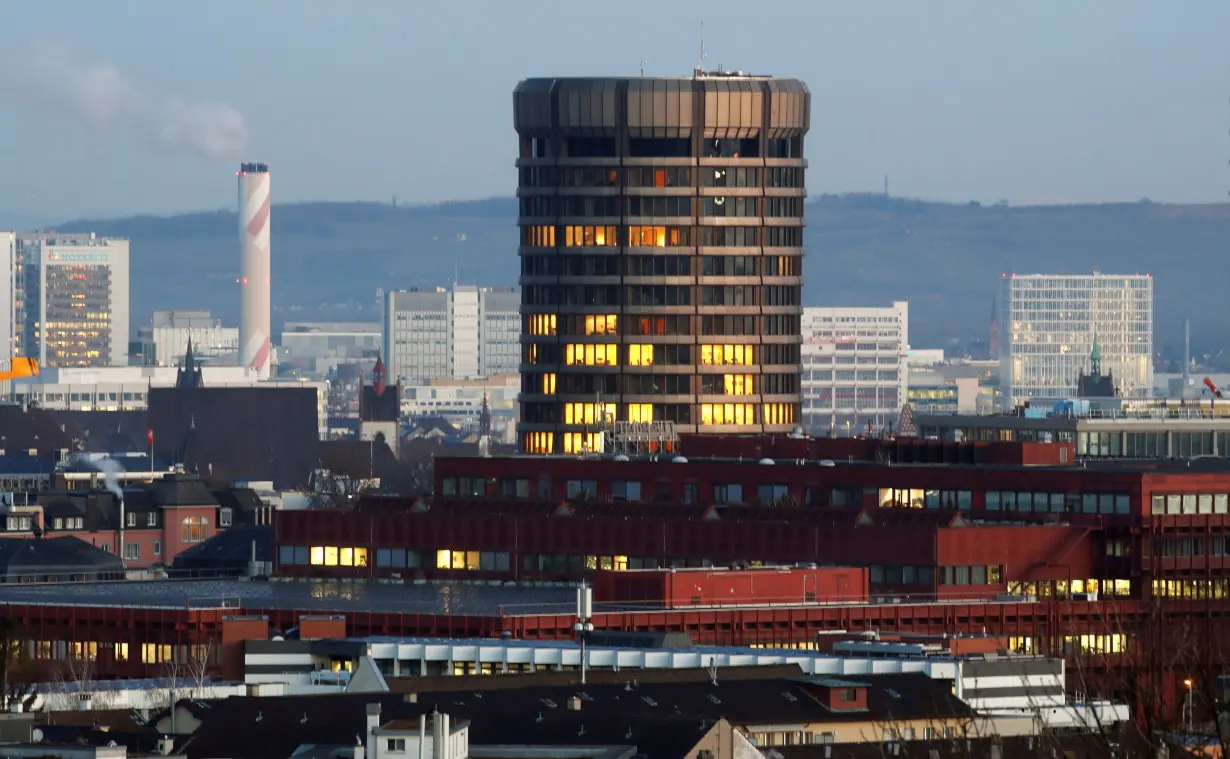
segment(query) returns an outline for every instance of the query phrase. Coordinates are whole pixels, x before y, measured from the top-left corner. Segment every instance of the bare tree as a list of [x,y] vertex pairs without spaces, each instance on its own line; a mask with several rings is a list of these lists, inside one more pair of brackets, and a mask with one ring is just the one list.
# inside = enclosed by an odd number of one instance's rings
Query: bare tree
[[102,690],[95,674],[95,659],[83,651],[77,656],[70,656],[63,666],[56,669],[47,692],[43,694],[43,711],[76,711],[82,708],[82,702],[88,700],[91,709],[113,709],[117,702],[116,694],[112,691]]
[[0,681],[2,685],[0,692],[0,706],[6,712],[17,710],[28,711],[32,708],[38,695],[34,682],[35,670],[28,641],[23,630],[16,620],[3,617],[0,621]]
[[211,640],[203,644],[175,647],[172,657],[163,663],[163,675],[160,679],[159,687],[161,692],[165,694],[165,705],[173,712],[176,702],[183,699],[194,699],[202,697],[209,679],[208,675],[214,662],[215,650]]

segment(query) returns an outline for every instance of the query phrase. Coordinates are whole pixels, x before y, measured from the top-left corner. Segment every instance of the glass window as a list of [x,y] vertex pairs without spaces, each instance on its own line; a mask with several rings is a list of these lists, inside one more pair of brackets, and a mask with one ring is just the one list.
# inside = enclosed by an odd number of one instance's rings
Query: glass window
[[1198,496],[1198,514],[1213,514],[1213,498],[1211,494],[1202,494]]
[[1130,496],[1126,495],[1115,495],[1115,514],[1131,514],[1130,503]]

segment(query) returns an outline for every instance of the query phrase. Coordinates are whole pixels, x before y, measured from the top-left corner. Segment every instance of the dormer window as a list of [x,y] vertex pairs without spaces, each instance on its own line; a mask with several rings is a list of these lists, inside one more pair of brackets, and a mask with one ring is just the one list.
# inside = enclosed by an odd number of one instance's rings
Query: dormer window
[[6,520],[6,527],[8,531],[27,531],[31,529],[32,523],[31,517],[27,515],[9,515]]
[[219,510],[219,514],[218,527],[229,527],[232,523],[232,509],[229,507],[224,507]]
[[157,524],[157,517],[156,512],[148,512],[146,516],[146,523],[147,527],[155,527]]
[[53,526],[55,530],[62,530],[64,526],[64,519],[59,517],[55,517],[53,521]]
[[137,521],[137,514],[129,510],[126,515],[126,526],[130,528],[136,527]]

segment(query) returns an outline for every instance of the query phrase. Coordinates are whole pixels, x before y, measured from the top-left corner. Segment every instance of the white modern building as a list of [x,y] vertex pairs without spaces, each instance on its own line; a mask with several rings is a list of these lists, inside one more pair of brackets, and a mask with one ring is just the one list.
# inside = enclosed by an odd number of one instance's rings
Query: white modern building
[[1096,341],[1100,349],[1101,373],[1112,377],[1118,394],[1125,397],[1148,397],[1153,380],[1153,279],[1148,275],[1118,275],[1098,273],[1071,275],[1003,275],[1000,302],[1001,357],[999,374],[1004,406],[1014,407],[1031,400],[1075,398],[1079,376],[1091,370],[1090,358]]
[[[148,390],[153,387],[170,387],[176,384],[179,367],[157,367],[125,366],[89,368],[44,368],[40,376],[14,380],[5,400],[22,404],[32,404],[47,410],[104,411],[124,411],[148,409]],[[260,387],[273,389],[285,387],[314,387],[317,391],[318,426],[323,438],[328,430],[328,408],[329,384],[323,381],[261,380],[259,368],[229,365],[207,365],[201,366],[202,384],[206,387]]]
[[897,423],[901,407],[906,401],[909,375],[908,364],[908,303],[899,301],[887,307],[805,307],[802,319],[802,382],[804,423],[813,434],[842,436],[866,434],[868,423],[877,432]]
[[236,363],[239,340],[237,327],[224,327],[220,320],[213,319],[209,311],[189,310],[155,310],[151,325],[138,329],[138,341],[141,345],[145,366],[177,366],[182,364],[189,340],[192,344],[194,357],[207,363],[215,360],[229,359],[229,363]]
[[16,235],[13,231],[0,230],[0,362],[7,361],[14,356],[21,355],[21,325],[19,319],[22,292],[19,260],[17,256]]
[[62,234],[54,232],[40,232],[17,238],[17,249],[22,268],[24,302],[21,311],[23,350],[26,355],[37,358],[44,367],[79,367],[124,366],[128,364],[129,332],[129,241],[124,239],[99,238],[93,234]]
[[407,385],[422,385],[439,378],[470,379],[517,372],[519,363],[520,295],[516,288],[481,288],[457,285],[452,288],[422,288],[386,292],[382,330],[382,349],[391,380]]
[[279,352],[279,362],[284,367],[289,366],[313,376],[325,376],[338,364],[353,363],[372,357],[381,349],[381,323],[377,322],[287,322],[283,328]]
[[413,423],[417,420],[434,417],[442,418],[466,434],[479,430],[481,414],[485,398],[492,420],[492,430],[495,443],[515,443],[515,424],[518,408],[517,399],[521,386],[520,376],[516,374],[502,374],[479,380],[439,379],[425,385],[402,386],[401,415]]

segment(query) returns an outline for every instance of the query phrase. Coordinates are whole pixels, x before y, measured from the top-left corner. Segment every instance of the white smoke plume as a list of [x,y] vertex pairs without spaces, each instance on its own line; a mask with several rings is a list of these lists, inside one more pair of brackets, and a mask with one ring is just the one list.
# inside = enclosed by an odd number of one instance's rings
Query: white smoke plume
[[91,458],[83,456],[78,456],[77,461],[96,470],[104,475],[106,489],[117,497],[117,502],[123,502],[123,491],[119,484],[118,473],[125,471],[120,463],[108,457],[96,458]]
[[241,158],[248,143],[248,132],[243,115],[229,104],[212,102],[197,102],[160,96],[144,90],[112,65],[84,63],[69,50],[59,46],[44,46],[23,51],[20,55],[7,54],[0,58],[0,87],[15,99],[40,109],[53,109],[80,119],[89,128],[101,132],[129,128],[153,144],[166,149],[190,152],[204,158],[234,160]]

